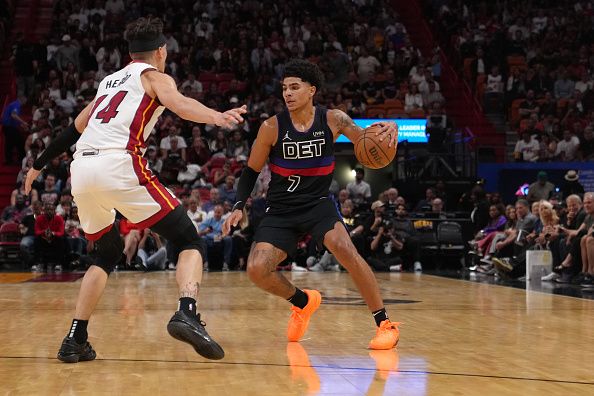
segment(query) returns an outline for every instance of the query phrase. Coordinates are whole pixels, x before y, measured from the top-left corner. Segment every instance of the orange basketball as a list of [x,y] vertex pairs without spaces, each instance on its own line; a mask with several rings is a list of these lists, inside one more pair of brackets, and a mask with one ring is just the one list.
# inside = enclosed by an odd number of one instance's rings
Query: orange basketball
[[388,144],[392,138],[391,134],[384,136],[382,141],[380,141],[380,136],[376,136],[376,132],[381,127],[377,126],[365,128],[354,145],[355,155],[358,161],[364,166],[371,169],[379,169],[387,166],[394,160],[397,150],[397,143],[388,148]]

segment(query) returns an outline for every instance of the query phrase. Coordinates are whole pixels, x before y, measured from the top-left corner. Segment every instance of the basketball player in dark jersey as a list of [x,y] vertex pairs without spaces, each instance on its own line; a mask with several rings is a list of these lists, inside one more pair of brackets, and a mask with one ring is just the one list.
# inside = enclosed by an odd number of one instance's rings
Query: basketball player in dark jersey
[[[359,254],[350,239],[334,201],[328,194],[334,168],[334,143],[341,132],[354,142],[363,131],[341,110],[328,110],[313,104],[313,98],[322,81],[322,74],[317,66],[304,60],[294,60],[286,64],[282,83],[283,95],[287,109],[262,123],[252,148],[251,155],[238,183],[237,200],[232,213],[224,224],[224,232],[228,233],[242,219],[244,206],[267,159],[272,175],[268,190],[266,214],[256,232],[254,245],[248,259],[247,272],[250,279],[259,287],[271,293],[286,299],[293,305],[287,333],[289,341],[298,341],[306,331],[311,316],[318,308],[321,302],[321,294],[315,290],[302,290],[295,287],[280,273],[275,270],[277,265],[294,252],[300,235],[310,233],[315,240],[326,247],[348,271],[374,316],[377,327],[376,335],[369,344],[370,349],[391,349],[397,344],[399,335],[398,324],[388,319],[375,277],[369,266]],[[390,144],[396,144],[397,130],[395,123],[380,123],[382,139],[391,139]]]

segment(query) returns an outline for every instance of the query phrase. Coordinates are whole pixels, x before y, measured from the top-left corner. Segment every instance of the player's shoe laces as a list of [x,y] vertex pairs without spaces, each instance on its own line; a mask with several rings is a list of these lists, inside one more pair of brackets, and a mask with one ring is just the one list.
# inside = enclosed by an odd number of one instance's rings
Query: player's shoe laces
[[385,350],[390,349],[394,347],[398,344],[399,338],[399,330],[398,328],[399,322],[391,322],[388,320],[384,320],[376,330],[376,334],[369,344],[369,349],[378,350]]
[[303,291],[308,295],[308,304],[302,309],[292,305],[291,310],[293,311],[289,320],[287,332],[287,337],[289,341],[294,342],[298,341],[306,333],[311,315],[318,309],[321,303],[321,294],[316,290],[308,290],[304,289]]
[[80,361],[90,361],[96,359],[96,353],[93,349],[91,345],[88,341],[82,344],[78,344],[73,337],[65,337],[63,341],[59,351],[56,357],[61,361],[67,363],[76,363]]
[[206,324],[200,320],[200,314],[194,316],[182,311],[177,311],[173,316],[167,325],[167,329],[170,335],[174,338],[187,343],[194,347],[196,352],[207,359],[218,360],[224,358],[224,351],[220,345],[210,337],[204,327]]

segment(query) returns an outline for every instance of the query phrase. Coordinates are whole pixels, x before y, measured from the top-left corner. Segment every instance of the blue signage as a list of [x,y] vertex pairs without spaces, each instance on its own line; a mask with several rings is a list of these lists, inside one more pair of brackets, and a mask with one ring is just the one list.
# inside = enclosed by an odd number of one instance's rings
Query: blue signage
[[[406,141],[409,143],[427,143],[428,141],[425,131],[427,119],[354,119],[355,124],[362,128],[366,128],[376,122],[387,121],[392,121],[396,122],[399,131],[398,138],[398,142]],[[350,141],[345,135],[340,135],[337,140],[337,143],[350,143]]]

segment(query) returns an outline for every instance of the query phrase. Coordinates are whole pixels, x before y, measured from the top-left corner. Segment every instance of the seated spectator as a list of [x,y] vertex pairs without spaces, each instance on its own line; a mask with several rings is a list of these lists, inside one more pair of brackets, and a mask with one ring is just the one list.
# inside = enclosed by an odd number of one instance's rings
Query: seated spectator
[[43,204],[39,201],[34,201],[31,206],[33,212],[24,217],[19,225],[19,230],[22,236],[20,243],[20,250],[22,259],[25,267],[30,268],[34,265],[35,249],[34,251],[35,241],[35,228],[36,218],[42,214]]
[[190,87],[190,93],[192,97],[203,92],[203,87],[201,82],[195,79],[195,75],[193,73],[189,73],[186,80],[182,83],[180,87],[180,91],[184,91],[185,87]]
[[222,156],[226,156],[227,149],[228,143],[224,130],[217,128],[215,138],[210,141],[209,146],[210,151],[213,156],[217,155]]
[[565,130],[563,133],[563,139],[558,142],[557,147],[557,155],[561,161],[565,161],[567,162],[572,161],[576,161],[580,145],[580,141],[578,137],[574,135],[571,131]]
[[191,197],[188,202],[189,203],[187,213],[188,216],[192,221],[198,232],[200,223],[206,219],[207,214],[200,206],[199,194],[198,197]]
[[350,198],[356,206],[362,205],[363,204],[371,199],[371,190],[370,185],[363,180],[365,174],[363,168],[355,168],[355,181],[349,182],[347,185],[346,189],[348,192]]
[[196,164],[202,166],[210,159],[211,155],[210,151],[208,147],[205,143],[203,138],[199,137],[195,137],[190,148],[188,149],[187,158],[188,162]]
[[418,87],[415,83],[410,86],[410,91],[406,93],[405,97],[404,106],[404,110],[407,112],[417,109],[422,109],[424,105],[423,100],[422,94],[418,91]]
[[556,99],[567,99],[571,98],[574,92],[575,88],[575,83],[570,79],[567,71],[563,71],[560,75],[559,79],[556,80],[554,86],[554,94]]
[[530,162],[534,162],[539,159],[538,155],[540,151],[540,144],[536,138],[531,135],[527,130],[522,133],[522,139],[517,141],[514,150],[514,158],[518,161]]
[[241,270],[245,269],[245,268],[255,232],[256,227],[259,221],[256,217],[254,212],[252,209],[253,202],[252,198],[248,198],[245,207],[244,206],[246,214],[238,225],[239,228],[234,231],[232,235],[233,250],[238,260],[238,269]]
[[71,190],[65,190],[60,197],[59,203],[57,207],[56,208],[56,213],[65,218],[65,212],[66,214],[65,206],[68,206],[70,209],[73,205],[73,197],[70,191]]
[[226,160],[222,168],[218,169],[216,169],[213,176],[212,177],[213,182],[213,186],[219,186],[224,183],[226,179],[228,176],[232,176],[231,167],[231,162],[228,160]]
[[416,271],[422,271],[422,266],[420,261],[421,253],[421,248],[420,241],[416,235],[416,230],[412,222],[408,217],[406,206],[402,204],[397,204],[395,211],[395,216],[392,221],[393,223],[393,236],[397,243],[393,243],[393,247],[403,255],[407,260],[403,260],[402,265]]
[[158,154],[156,148],[153,146],[149,146],[146,153],[146,158],[148,162],[148,166],[150,170],[158,176],[161,172],[163,166],[163,162],[159,157],[158,159]]
[[[228,271],[231,260],[232,248],[232,238],[229,236],[222,237],[222,226],[224,222],[223,217],[224,210],[222,205],[215,205],[213,212],[213,216],[208,218],[200,224],[198,234],[205,239],[207,247],[207,259],[211,256],[213,249],[223,249],[223,271]],[[208,270],[209,266],[207,261],[205,260],[204,269]]]
[[564,177],[564,182],[560,190],[562,194],[562,197],[566,198],[572,195],[576,194],[582,197],[585,191],[583,185],[579,181],[579,177],[578,173],[574,170],[569,170]]
[[481,257],[488,251],[497,232],[503,232],[508,220],[505,215],[505,207],[501,204],[496,205],[491,205],[489,208],[489,221],[486,227],[480,230],[475,236],[474,240],[470,241],[470,244],[473,248],[471,253]]
[[529,186],[527,198],[528,202],[535,202],[549,199],[551,195],[555,190],[555,185],[548,181],[548,174],[544,171],[540,171],[537,175],[537,181],[533,183]]
[[138,269],[142,269],[145,271],[151,271],[164,270],[167,266],[167,261],[168,253],[166,247],[164,246],[160,236],[150,230],[147,230],[142,237],[138,246],[138,252],[137,254],[140,261],[137,266]]
[[60,195],[58,187],[56,184],[56,177],[53,173],[48,173],[45,178],[44,183],[44,187],[40,194],[40,200],[44,203],[50,203],[54,206],[58,201]]
[[223,202],[230,202],[233,204],[235,203],[236,199],[235,178],[233,175],[230,175],[225,178],[225,183],[219,187],[220,196]]
[[417,204],[414,209],[414,212],[426,212],[431,210],[431,205],[432,201],[436,198],[435,190],[432,188],[427,188],[425,194],[425,198],[421,199]]
[[25,196],[21,194],[17,194],[15,198],[15,204],[5,207],[2,212],[1,219],[3,223],[9,222],[20,223],[27,216],[32,213],[31,207],[27,206]]
[[592,125],[588,125],[584,130],[583,138],[581,140],[579,149],[578,153],[578,157],[581,161],[585,161],[594,159],[594,129]]
[[191,187],[205,186],[206,182],[203,180],[201,180],[201,168],[199,165],[191,163],[187,163],[182,160],[180,163],[179,171],[177,176],[177,180],[183,187],[187,189]]
[[224,204],[221,198],[219,189],[215,187],[214,187],[210,189],[210,200],[202,205],[203,211],[207,213],[208,217],[210,217],[215,207],[215,206]]
[[432,216],[430,217],[436,218],[440,218],[445,219],[446,215],[444,211],[444,203],[442,199],[438,197],[435,197],[431,202],[431,210],[429,214],[427,214]]
[[35,271],[41,270],[42,266],[51,263],[55,265],[54,270],[57,272],[62,270],[62,264],[64,260],[65,250],[64,242],[65,226],[63,218],[55,213],[55,207],[53,202],[45,202],[43,206],[43,213],[36,217],[34,228],[35,237],[34,250],[35,262],[41,264],[41,266],[34,266],[31,268]]
[[529,118],[533,114],[539,114],[540,108],[538,104],[535,99],[535,94],[533,90],[528,90],[526,97],[524,101],[520,103],[519,110],[519,115],[523,118]]
[[229,142],[227,148],[226,156],[229,158],[236,158],[241,155],[247,157],[249,154],[249,149],[247,141],[244,140],[242,131],[237,129],[233,131],[231,140]]
[[167,158],[169,154],[172,150],[172,146],[171,142],[175,140],[177,143],[174,150],[176,153],[179,152],[180,157],[186,161],[186,151],[187,145],[183,138],[179,134],[179,129],[175,126],[170,126],[168,132],[168,136],[162,139],[160,144],[161,154],[162,158]]
[[70,214],[65,222],[65,229],[66,241],[68,246],[68,250],[71,255],[71,259],[76,267],[79,263],[78,260],[85,254],[87,247],[87,241],[84,237],[84,233],[78,215],[78,210],[77,206],[72,206]]

